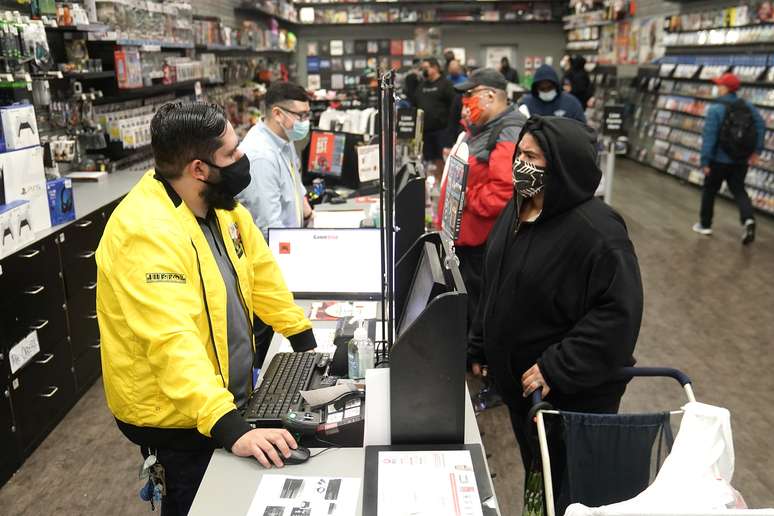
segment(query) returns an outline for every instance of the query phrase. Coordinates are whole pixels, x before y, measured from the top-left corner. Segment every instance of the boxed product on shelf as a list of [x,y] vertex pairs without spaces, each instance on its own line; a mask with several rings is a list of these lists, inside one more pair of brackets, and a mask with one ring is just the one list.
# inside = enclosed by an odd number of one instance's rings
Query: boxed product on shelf
[[4,153],[0,154],[0,168],[3,172],[2,176],[6,202],[21,200],[29,201],[29,219],[32,230],[37,232],[51,227],[46,188],[43,159],[43,147],[37,146],[29,148]]
[[72,180],[65,178],[61,178],[46,182],[49,205],[49,209],[52,225],[58,225],[75,219],[75,214],[74,199],[72,187]]
[[139,88],[143,86],[143,75],[142,64],[139,50],[134,47],[123,47],[114,51],[114,57],[116,76],[118,87],[121,89]]
[[29,211],[30,205],[29,201],[23,200],[18,200],[4,204],[0,204],[0,259],[11,254],[21,248],[28,243],[34,240],[34,234],[29,221]]
[[16,150],[39,145],[40,141],[34,106],[30,104],[15,104],[0,108],[0,115],[2,130],[2,135],[0,135],[0,152],[4,152],[8,150]]

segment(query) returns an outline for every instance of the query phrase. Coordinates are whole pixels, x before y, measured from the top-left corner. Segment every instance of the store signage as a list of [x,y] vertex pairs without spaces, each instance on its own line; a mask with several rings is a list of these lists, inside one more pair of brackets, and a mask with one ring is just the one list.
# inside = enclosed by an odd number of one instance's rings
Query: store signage
[[400,140],[410,140],[415,138],[416,132],[416,128],[417,114],[416,109],[412,108],[398,109],[397,128],[397,138]]
[[603,122],[602,133],[606,136],[619,136],[624,134],[624,106],[619,104],[613,105],[605,105],[603,113]]

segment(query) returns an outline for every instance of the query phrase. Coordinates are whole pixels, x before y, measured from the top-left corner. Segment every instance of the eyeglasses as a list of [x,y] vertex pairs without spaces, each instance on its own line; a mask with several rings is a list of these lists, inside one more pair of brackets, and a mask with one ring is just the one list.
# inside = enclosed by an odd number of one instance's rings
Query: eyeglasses
[[280,109],[295,116],[301,121],[306,121],[310,119],[312,114],[311,111],[299,112],[293,111],[283,107],[279,106],[276,106]]
[[463,97],[468,98],[472,97],[472,96],[481,92],[488,91],[492,91],[492,92],[496,91],[492,88],[486,87],[485,88],[473,89],[467,91],[463,93]]

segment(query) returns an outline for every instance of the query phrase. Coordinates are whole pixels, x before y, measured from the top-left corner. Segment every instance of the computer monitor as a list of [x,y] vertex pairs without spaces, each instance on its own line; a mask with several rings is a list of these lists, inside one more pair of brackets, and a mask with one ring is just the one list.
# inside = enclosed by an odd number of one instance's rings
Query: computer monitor
[[268,233],[268,244],[282,272],[288,288],[297,298],[316,299],[377,299],[381,296],[382,284],[380,230],[375,228],[329,229],[269,228]]
[[416,320],[432,299],[446,291],[446,282],[443,269],[435,246],[430,242],[425,242],[422,254],[412,282],[405,308],[398,326],[398,338]]
[[358,160],[356,146],[363,141],[363,135],[348,133],[313,129],[310,138],[310,143],[304,151],[304,161],[307,165],[307,182],[311,182],[311,178],[322,177],[326,182],[326,186],[344,186],[355,189],[359,187]]

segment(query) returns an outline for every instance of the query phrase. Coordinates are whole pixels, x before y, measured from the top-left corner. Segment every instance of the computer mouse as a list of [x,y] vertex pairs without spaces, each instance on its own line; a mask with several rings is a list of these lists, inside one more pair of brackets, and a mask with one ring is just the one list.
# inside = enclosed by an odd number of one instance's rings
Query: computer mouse
[[298,446],[295,450],[291,448],[291,453],[290,457],[286,458],[282,457],[285,465],[296,465],[305,463],[309,459],[311,454],[309,449],[302,446]]

